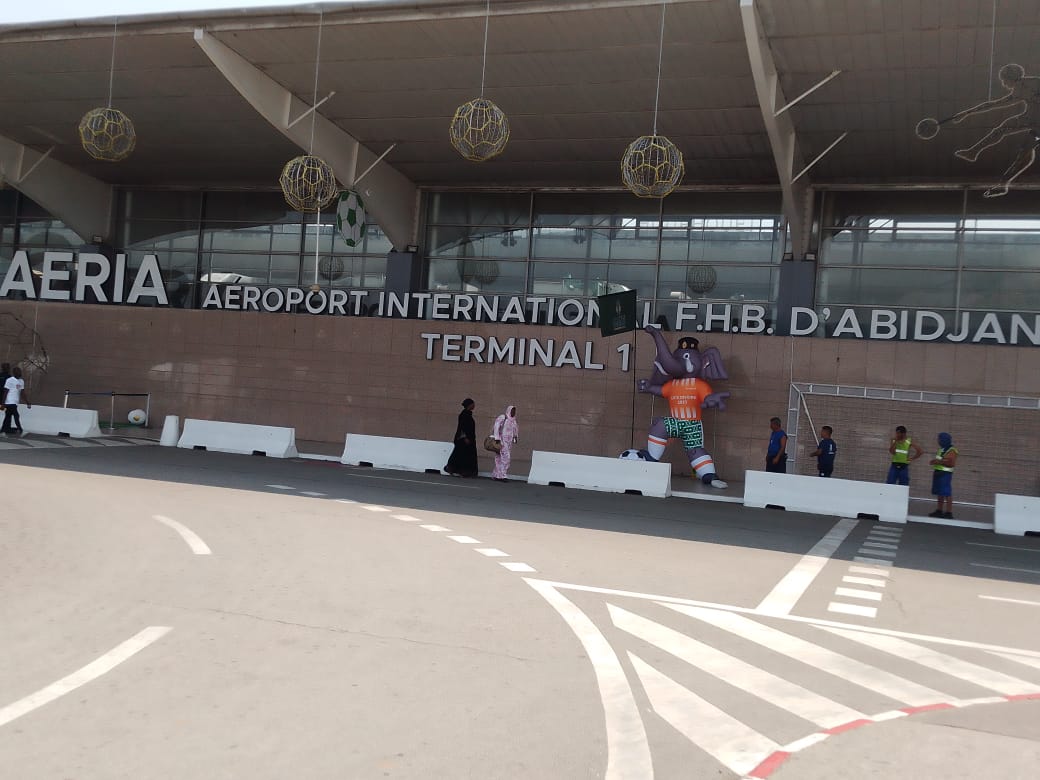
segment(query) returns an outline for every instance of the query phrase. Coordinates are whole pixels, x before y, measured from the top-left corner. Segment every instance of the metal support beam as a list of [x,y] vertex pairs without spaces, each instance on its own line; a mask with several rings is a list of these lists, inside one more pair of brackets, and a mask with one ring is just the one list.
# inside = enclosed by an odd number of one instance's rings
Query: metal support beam
[[[313,148],[311,144],[312,133],[309,123],[290,125],[289,117],[306,111],[309,106],[240,55],[202,29],[196,27],[193,39],[229,82],[269,123],[301,148],[323,158],[332,168],[339,182],[346,187],[354,187],[357,166],[373,167],[378,157],[333,122],[314,111]],[[395,249],[403,250],[410,244],[416,231],[416,185],[394,168],[384,164],[373,168],[366,180],[363,192],[366,209],[386,234]]]
[[776,111],[774,112],[774,116],[778,116],[826,84],[837,76],[843,71],[836,69],[829,75],[815,85],[811,87]]
[[13,140],[0,136],[0,175],[9,185],[34,201],[56,218],[61,220],[87,243],[92,243],[95,235],[107,240],[110,235],[114,194],[111,186],[50,157],[51,150],[41,153]]
[[296,124],[318,109],[323,104],[331,98],[337,93],[333,91],[320,100],[301,114],[298,117],[287,123],[286,129],[292,128]]
[[779,107],[790,107],[781,90],[775,63],[764,31],[755,0],[740,0],[740,8],[751,69],[762,116],[773,153],[783,197],[783,211],[791,230],[791,251],[796,258],[803,258],[809,244],[811,225],[811,192],[805,180],[795,181],[794,172],[805,167],[791,117]]
[[836,146],[848,136],[848,131],[844,132],[815,158],[809,163],[797,174],[793,177],[792,182],[796,182],[814,166]]

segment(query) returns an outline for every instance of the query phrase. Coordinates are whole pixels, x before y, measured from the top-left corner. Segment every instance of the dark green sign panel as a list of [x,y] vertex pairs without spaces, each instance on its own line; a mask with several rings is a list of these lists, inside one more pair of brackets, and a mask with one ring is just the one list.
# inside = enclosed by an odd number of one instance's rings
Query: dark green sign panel
[[599,310],[599,319],[601,335],[606,337],[636,330],[637,326],[637,298],[635,289],[600,296],[596,299]]

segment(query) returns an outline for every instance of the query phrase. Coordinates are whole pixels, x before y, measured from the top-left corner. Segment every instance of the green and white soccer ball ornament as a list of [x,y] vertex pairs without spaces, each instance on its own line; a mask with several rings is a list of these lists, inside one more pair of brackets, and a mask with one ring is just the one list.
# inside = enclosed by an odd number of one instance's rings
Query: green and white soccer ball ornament
[[349,190],[345,190],[340,193],[336,215],[336,227],[346,245],[353,248],[360,245],[365,235],[366,229],[366,213],[363,199],[359,193]]
[[143,426],[147,421],[147,415],[143,409],[134,409],[128,413],[128,422],[133,425],[138,426]]

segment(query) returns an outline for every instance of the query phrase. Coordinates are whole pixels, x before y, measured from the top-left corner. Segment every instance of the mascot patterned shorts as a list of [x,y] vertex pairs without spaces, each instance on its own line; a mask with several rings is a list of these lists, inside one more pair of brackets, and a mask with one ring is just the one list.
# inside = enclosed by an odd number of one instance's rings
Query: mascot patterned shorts
[[681,438],[687,450],[704,447],[703,424],[698,420],[688,420],[671,417],[666,417],[662,420],[669,438]]

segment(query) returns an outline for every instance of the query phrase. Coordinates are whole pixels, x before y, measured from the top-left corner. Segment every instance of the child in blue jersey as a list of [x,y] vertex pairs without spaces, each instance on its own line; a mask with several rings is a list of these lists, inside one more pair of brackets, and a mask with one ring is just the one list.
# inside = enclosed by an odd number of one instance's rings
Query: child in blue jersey
[[823,426],[821,430],[821,437],[816,450],[812,453],[812,457],[816,457],[818,461],[818,475],[821,477],[831,477],[833,471],[835,458],[837,450],[836,444],[832,438],[833,429],[829,426]]

